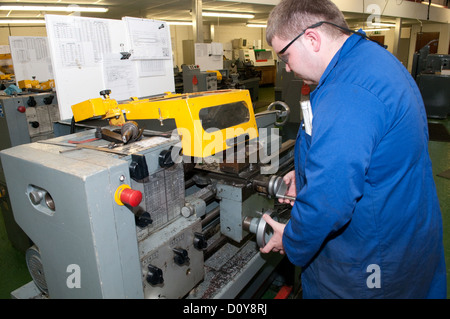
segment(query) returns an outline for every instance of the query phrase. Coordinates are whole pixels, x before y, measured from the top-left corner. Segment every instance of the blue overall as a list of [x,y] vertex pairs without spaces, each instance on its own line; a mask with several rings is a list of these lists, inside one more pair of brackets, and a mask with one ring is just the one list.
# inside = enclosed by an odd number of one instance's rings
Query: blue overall
[[311,96],[313,118],[311,137],[300,129],[296,141],[295,160],[297,197],[291,212],[291,218],[285,228],[283,242],[286,254],[292,263],[302,267],[303,298],[446,298],[446,274],[443,244],[442,219],[429,157],[427,119],[423,102],[416,84],[405,68],[395,57],[382,47],[357,35],[352,35],[332,59]]

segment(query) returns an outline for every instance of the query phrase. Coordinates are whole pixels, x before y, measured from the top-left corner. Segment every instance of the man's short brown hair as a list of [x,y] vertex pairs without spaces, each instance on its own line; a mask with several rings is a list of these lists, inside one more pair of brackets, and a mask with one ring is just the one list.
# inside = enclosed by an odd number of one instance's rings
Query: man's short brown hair
[[[270,13],[267,25],[266,34],[266,40],[270,46],[272,39],[276,36],[281,39],[286,40],[292,39],[305,29],[310,26],[320,21],[325,21],[330,22],[345,28],[349,28],[343,14],[331,0],[282,0]],[[342,30],[326,24],[320,27],[333,36],[337,36],[343,33]]]

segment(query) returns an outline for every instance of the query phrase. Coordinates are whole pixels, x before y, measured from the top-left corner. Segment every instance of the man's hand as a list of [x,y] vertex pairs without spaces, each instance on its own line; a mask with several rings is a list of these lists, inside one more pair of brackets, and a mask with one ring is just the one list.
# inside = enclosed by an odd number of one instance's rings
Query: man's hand
[[267,222],[267,224],[271,226],[273,230],[273,234],[268,243],[266,243],[265,247],[259,249],[263,253],[268,253],[272,251],[277,252],[281,253],[279,254],[285,254],[284,249],[282,241],[283,231],[284,233],[285,224],[284,224],[277,222],[271,218],[268,214],[263,214],[262,218]]
[[[296,190],[295,175],[295,171],[293,170],[288,173],[283,177],[283,181],[288,185],[288,188],[285,195],[290,196],[296,198]],[[278,198],[279,202],[282,203],[290,204],[291,206],[295,205],[293,200]]]

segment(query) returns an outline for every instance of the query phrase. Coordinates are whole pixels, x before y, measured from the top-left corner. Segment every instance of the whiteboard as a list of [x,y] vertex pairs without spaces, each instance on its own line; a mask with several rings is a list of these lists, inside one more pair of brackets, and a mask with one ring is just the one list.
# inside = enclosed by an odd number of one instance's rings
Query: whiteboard
[[[111,89],[110,97],[119,101],[126,100],[132,97],[140,97],[156,95],[175,91],[172,59],[143,58],[139,59],[122,59],[122,52],[130,52],[133,40],[128,32],[127,19],[118,20],[72,16],[45,15],[47,33],[61,119],[72,119],[72,113],[71,106],[86,100],[99,97],[99,92],[106,89]],[[151,21],[160,25],[166,22],[144,19],[136,19],[144,23]],[[171,54],[170,40],[169,49]]]
[[9,36],[9,40],[11,53],[12,62],[17,85],[19,81],[26,80],[37,80],[40,82],[44,82],[54,78],[52,68],[51,59],[49,51],[48,41],[46,37],[11,36]]

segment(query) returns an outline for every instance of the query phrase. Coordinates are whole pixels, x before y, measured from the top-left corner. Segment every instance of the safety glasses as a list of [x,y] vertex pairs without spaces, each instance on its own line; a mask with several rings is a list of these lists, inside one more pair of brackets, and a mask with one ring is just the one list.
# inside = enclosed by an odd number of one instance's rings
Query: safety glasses
[[378,42],[359,32],[355,31],[349,29],[327,21],[320,21],[306,28],[298,35],[292,40],[281,50],[277,53],[278,58],[286,64],[288,64],[289,57],[287,56],[283,56],[283,55],[292,44],[297,40],[309,29],[316,28],[324,24],[328,24],[340,29],[349,34],[353,33],[358,35],[366,39],[376,43],[385,48],[388,47]]
[[323,21],[321,21],[317,23],[310,26],[306,28],[298,35],[292,40],[281,50],[277,53],[278,58],[284,62],[284,63],[288,64],[288,57],[283,57],[283,55],[290,46],[304,34],[305,34],[306,30],[318,27],[327,22]]

